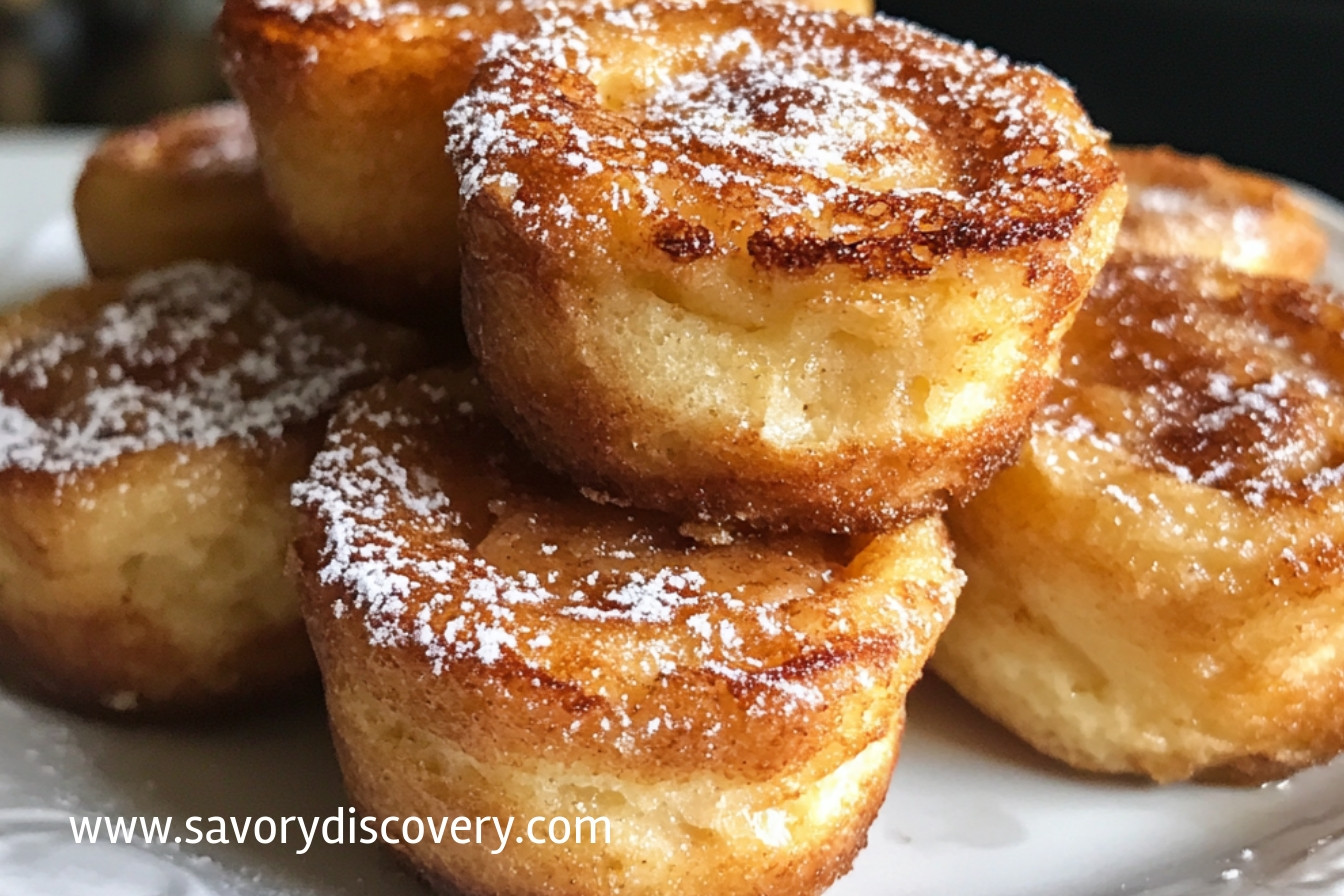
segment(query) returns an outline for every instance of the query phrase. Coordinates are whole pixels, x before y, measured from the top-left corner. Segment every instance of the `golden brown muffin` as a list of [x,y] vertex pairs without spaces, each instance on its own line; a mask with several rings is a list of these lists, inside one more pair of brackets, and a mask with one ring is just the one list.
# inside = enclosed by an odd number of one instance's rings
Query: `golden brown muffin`
[[225,103],[171,113],[141,126],[112,132],[100,142],[86,163],[75,191],[74,210],[81,242],[90,270],[97,277],[127,276],[186,260],[226,262],[259,274],[278,274],[286,270],[285,252],[273,210],[266,197],[245,109],[237,103]]
[[[348,789],[360,809],[380,817],[490,815],[517,820],[503,851],[493,845],[401,844],[396,851],[441,891],[454,893],[815,894],[848,869],[885,794],[903,723],[905,696],[949,616],[960,581],[941,520],[931,518],[867,540],[830,536],[745,536],[721,529],[680,530],[669,517],[590,502],[571,485],[546,473],[513,444],[465,376],[434,372],[352,396],[338,412],[308,480],[295,487],[303,518],[294,554],[308,623],[321,667],[333,733]],[[537,843],[551,818],[564,818],[582,842]]]
[[1052,77],[897,22],[712,0],[703,6],[655,2],[591,19],[559,38],[519,42],[484,64],[471,92],[450,112],[451,147],[464,183],[464,312],[469,342],[508,425],[545,463],[623,501],[679,514],[816,530],[869,530],[899,523],[974,493],[1013,456],[1057,364],[1058,343],[1113,243],[1125,197],[1119,172],[1070,91]]
[[58,292],[0,319],[0,658],[10,670],[65,703],[116,710],[176,711],[282,691],[313,674],[294,587],[282,574],[295,517],[287,496],[320,445],[323,420],[343,391],[410,368],[425,354],[417,339],[401,330],[309,302],[233,269],[192,262],[120,282],[103,282]]
[[[465,91],[486,43],[496,34],[529,30],[538,23],[592,5],[588,0],[414,0],[394,3],[375,0],[226,0],[217,25],[227,78],[250,112],[256,127],[267,184],[314,286],[374,312],[409,321],[459,328],[457,298],[459,274],[457,218],[458,182],[444,151],[447,134],[442,115]],[[818,0],[818,5],[871,13],[871,0]]]
[[1065,342],[1064,368],[1020,461],[950,521],[968,583],[956,616],[933,661],[935,670],[967,698],[1044,752],[1082,769],[1146,775],[1163,782],[1193,777],[1260,782],[1333,757],[1344,747],[1344,374],[1344,296],[1323,287],[1234,273],[1210,263],[1139,257],[1108,266]]
[[1117,246],[1127,252],[1167,256],[1189,255],[1219,261],[1229,267],[1254,274],[1310,280],[1315,276],[1325,258],[1326,238],[1318,222],[1285,184],[1257,173],[1229,166],[1215,158],[1184,155],[1166,147],[1116,149],[1115,157],[1125,173],[1130,199]]

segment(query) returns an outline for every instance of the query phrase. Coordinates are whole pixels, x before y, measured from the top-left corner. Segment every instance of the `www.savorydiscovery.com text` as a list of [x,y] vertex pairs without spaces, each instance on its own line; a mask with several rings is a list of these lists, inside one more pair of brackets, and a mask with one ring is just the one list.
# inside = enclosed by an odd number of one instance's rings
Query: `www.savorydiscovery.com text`
[[190,816],[180,821],[172,816],[76,816],[69,819],[74,843],[132,843],[196,845],[221,845],[250,843],[294,846],[296,854],[305,855],[318,841],[329,845],[424,843],[485,846],[494,856],[515,844],[605,844],[610,842],[610,823],[605,816],[536,816],[528,818],[507,816],[387,817],[364,816],[343,808],[329,816]]

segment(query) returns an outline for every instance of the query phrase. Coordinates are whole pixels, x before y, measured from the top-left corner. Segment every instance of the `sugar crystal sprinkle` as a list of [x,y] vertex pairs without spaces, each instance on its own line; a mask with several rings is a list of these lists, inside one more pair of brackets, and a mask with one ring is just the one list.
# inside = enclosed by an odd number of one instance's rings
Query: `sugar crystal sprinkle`
[[[328,17],[336,22],[380,25],[410,21],[425,31],[393,32],[398,39],[415,34],[449,29],[458,21],[469,19],[503,20],[517,13],[531,12],[544,14],[566,8],[576,8],[595,0],[254,0],[258,9],[282,14],[302,25],[317,17]],[[479,41],[477,37],[469,33],[463,39],[468,42]]]
[[104,305],[82,322],[43,332],[13,347],[0,365],[0,468],[60,474],[95,467],[123,455],[170,445],[205,448],[229,439],[254,440],[279,437],[288,424],[315,419],[356,379],[366,379],[384,369],[357,336],[358,318],[338,308],[317,308],[290,315],[272,303],[269,291],[240,270],[190,262],[134,278],[117,301]]
[[353,20],[374,23],[380,23],[399,16],[417,15],[429,12],[450,16],[455,8],[467,8],[461,4],[445,3],[430,4],[416,0],[394,0],[388,3],[381,0],[257,0],[257,8],[283,12],[298,22],[305,23],[319,14],[337,15]]
[[[1344,388],[1333,372],[1331,354],[1340,351],[1340,294],[1326,287],[1242,275],[1193,260],[1139,259],[1115,260],[1104,270],[1065,343],[1061,375],[1036,424],[1038,460],[1055,473],[1075,468],[1087,459],[1104,469],[1108,456],[1173,477],[1179,483],[1215,490],[1257,509],[1281,498],[1296,502],[1337,489],[1344,480],[1344,435],[1337,424]],[[1135,514],[1151,507],[1109,481],[1102,491]]]
[[[689,37],[665,16],[706,16],[696,4],[649,4],[609,12],[571,28],[543,28],[533,36],[492,42],[474,88],[449,111],[449,147],[468,200],[485,190],[505,201],[524,224],[543,236],[561,237],[577,228],[610,229],[612,218],[629,211],[653,221],[674,213],[693,221],[703,207],[749,208],[735,226],[746,233],[771,223],[831,240],[911,228],[947,238],[973,223],[1004,245],[1040,237],[1052,228],[1072,226],[1088,199],[1117,178],[1100,133],[1077,107],[1046,98],[1064,89],[1051,75],[903,23],[780,6],[739,6]],[[624,47],[638,47],[643,61],[631,76]]]
[[[565,659],[565,678],[582,678],[593,693],[613,700],[618,712],[633,712],[622,693],[644,693],[665,677],[687,668],[699,669],[773,697],[769,707],[817,707],[827,698],[816,685],[778,672],[780,659],[798,656],[847,631],[848,621],[828,618],[798,625],[797,607],[812,598],[826,601],[829,560],[796,560],[783,548],[762,558],[776,584],[763,586],[745,544],[665,550],[661,538],[679,541],[674,525],[656,535],[621,508],[599,505],[583,508],[583,526],[572,530],[550,499],[509,491],[511,479],[488,486],[490,525],[468,537],[463,518],[479,520],[481,497],[455,498],[437,475],[465,477],[478,485],[496,474],[469,466],[478,450],[463,448],[463,458],[428,458],[414,446],[429,443],[489,444],[503,436],[472,421],[477,405],[436,391],[431,377],[421,377],[403,384],[377,387],[344,404],[307,479],[294,487],[294,500],[321,526],[323,543],[313,571],[322,583],[340,587],[342,614],[356,611],[372,645],[416,649],[438,675],[462,662],[523,668],[550,676],[552,656],[566,657],[578,641],[587,645],[584,660]],[[895,637],[912,656],[928,638],[931,624],[891,594],[881,637]],[[945,583],[928,586],[946,615],[960,583],[949,562]],[[737,552],[735,563],[718,567],[712,557],[721,551]],[[746,595],[733,577],[746,569]],[[668,715],[659,725],[675,727],[678,719]],[[581,676],[573,662],[593,664]],[[749,713],[767,711],[766,702],[748,708]]]

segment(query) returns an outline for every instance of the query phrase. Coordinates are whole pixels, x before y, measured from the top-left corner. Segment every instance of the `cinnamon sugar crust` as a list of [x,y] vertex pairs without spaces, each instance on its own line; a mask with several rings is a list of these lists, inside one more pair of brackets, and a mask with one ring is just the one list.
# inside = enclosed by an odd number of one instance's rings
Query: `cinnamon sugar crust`
[[1344,318],[1337,290],[1290,280],[1249,277],[1195,261],[1120,260],[1105,270],[1068,338],[1060,378],[1036,425],[1060,432],[1090,427],[1090,437],[1107,440],[1152,471],[1169,474],[1179,481],[1215,489],[1254,508],[1281,504],[1306,505],[1344,480],[1344,434],[1333,426],[1341,393],[1333,358],[1344,338]]
[[741,4],[655,3],[589,20],[505,50],[484,64],[476,88],[450,116],[450,149],[463,176],[463,196],[469,200],[483,190],[510,203],[521,224],[554,251],[576,250],[629,214],[644,217],[650,242],[667,251],[668,234],[699,234],[690,254],[674,235],[672,256],[685,260],[744,250],[759,268],[809,272],[829,263],[853,266],[867,278],[928,276],[947,256],[1000,251],[1070,238],[1120,176],[1101,133],[1093,129],[1069,89],[1050,75],[900,22]]
[[400,351],[424,357],[417,339],[394,327],[370,327],[367,320],[339,309],[315,305],[278,286],[262,283],[235,269],[188,263],[139,276],[126,283],[106,282],[57,293],[33,307],[21,309],[7,321],[10,344],[0,367],[0,472],[47,474],[58,480],[132,454],[171,445],[184,449],[208,448],[229,439],[255,445],[283,437],[286,427],[320,419],[344,392],[401,366],[388,360]]
[[131,169],[154,170],[165,168],[181,172],[184,177],[210,177],[222,171],[240,175],[256,175],[256,143],[248,125],[246,111],[239,103],[224,102],[210,105],[188,108],[159,117],[146,124],[115,132],[97,145],[90,159],[113,162]]

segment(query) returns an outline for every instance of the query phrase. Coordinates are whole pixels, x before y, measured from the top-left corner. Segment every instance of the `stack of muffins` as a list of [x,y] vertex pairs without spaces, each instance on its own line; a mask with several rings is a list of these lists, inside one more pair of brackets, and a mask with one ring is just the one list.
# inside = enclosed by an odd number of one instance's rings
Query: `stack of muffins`
[[948,619],[962,581],[938,512],[951,496],[968,496],[1010,459],[1058,362],[1058,343],[1114,242],[1124,203],[1119,171],[1068,90],[1051,78],[896,23],[765,5],[667,3],[567,14],[491,51],[447,119],[447,142],[458,176],[462,316],[475,372],[425,373],[346,403],[298,496],[303,519],[294,554],[340,758],[354,802],[379,816],[603,817],[611,830],[607,843],[512,843],[505,858],[486,845],[405,846],[403,853],[427,880],[464,892],[816,892],[847,869],[886,793],[903,722],[905,697]]
[[[16,663],[51,694],[107,708],[170,712],[294,686],[312,658],[292,643],[301,612],[319,667],[349,795],[369,815],[604,818],[598,842],[404,843],[394,848],[432,885],[467,893],[818,893],[847,870],[888,790],[911,687],[928,659],[959,691],[1043,750],[1084,768],[1178,780],[1201,774],[1254,780],[1334,756],[1344,745],[1334,713],[1344,629],[1334,507],[1344,471],[1340,296],[1305,284],[1324,254],[1320,228],[1281,185],[1167,150],[1114,153],[1066,87],[1047,73],[866,13],[715,0],[406,3],[227,0],[218,24],[227,74],[245,105],[188,114],[109,138],[90,161],[75,201],[87,257],[102,281],[12,314],[0,327],[1,458],[7,480],[0,627]],[[256,279],[291,281],[316,299]]]

